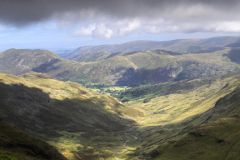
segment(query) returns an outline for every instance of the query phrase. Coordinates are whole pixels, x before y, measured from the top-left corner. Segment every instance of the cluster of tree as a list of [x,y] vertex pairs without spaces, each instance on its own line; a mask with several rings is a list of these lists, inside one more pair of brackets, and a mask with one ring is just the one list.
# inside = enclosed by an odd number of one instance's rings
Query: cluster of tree
[[123,102],[126,102],[132,100],[140,99],[145,98],[143,102],[143,103],[147,103],[148,102],[153,98],[155,98],[156,95],[160,96],[164,94],[164,92],[168,89],[168,85],[164,84],[160,84],[156,85],[153,85],[140,87],[129,89],[125,91],[119,92],[119,93],[116,97]]
[[88,88],[95,88],[100,89],[104,88],[109,87],[109,85],[101,84],[86,84],[85,87]]

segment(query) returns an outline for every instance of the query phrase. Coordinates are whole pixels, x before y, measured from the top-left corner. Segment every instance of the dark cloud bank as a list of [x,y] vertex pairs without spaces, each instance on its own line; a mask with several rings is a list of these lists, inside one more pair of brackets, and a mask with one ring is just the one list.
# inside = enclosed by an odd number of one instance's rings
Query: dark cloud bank
[[93,36],[93,37],[109,39],[119,37],[123,37],[134,33],[141,34],[149,34],[174,33],[215,32],[222,32],[226,33],[233,32],[240,32],[240,0],[0,0],[0,25],[19,27],[19,28],[53,20],[61,27],[69,26],[73,28],[70,33],[74,36]]
[[[239,6],[240,2],[237,0],[100,0],[32,0],[0,0],[0,20],[2,23],[16,26],[20,27],[54,18],[59,19],[66,17],[66,15],[77,14],[80,12],[88,11],[84,17],[82,14],[78,14],[79,20],[90,17],[89,15],[93,16],[98,15],[107,16],[111,18],[134,18],[138,17],[145,18],[150,18],[162,17],[166,19],[170,19],[186,21],[192,20],[221,19],[235,20],[239,14]],[[206,13],[204,13],[204,6],[206,9]],[[194,14],[194,8],[197,11]]]

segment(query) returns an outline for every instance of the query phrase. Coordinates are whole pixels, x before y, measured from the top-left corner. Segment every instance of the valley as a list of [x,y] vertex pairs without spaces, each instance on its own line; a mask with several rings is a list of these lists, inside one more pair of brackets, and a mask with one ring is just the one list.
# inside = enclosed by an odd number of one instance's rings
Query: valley
[[100,1],[96,0],[0,0],[0,160],[240,160],[240,17],[240,1],[236,0],[108,0]]
[[[205,79],[191,80],[186,80],[178,82],[169,82],[152,86],[146,86],[119,91],[119,97],[132,99],[123,105],[113,98],[111,98],[107,95],[99,95],[83,87],[76,83],[57,81],[45,74],[32,72],[18,77],[1,74],[2,93],[7,93],[11,97],[2,96],[2,103],[1,114],[3,119],[16,125],[28,133],[36,136],[46,141],[50,144],[57,147],[59,151],[69,159],[97,159],[100,157],[107,159],[130,159],[132,158],[145,159],[150,156],[160,146],[168,141],[177,140],[186,135],[188,132],[204,122],[209,121],[215,112],[211,112],[211,109],[217,101],[234,90],[239,84],[240,74],[233,74]],[[14,89],[21,90],[21,95],[12,94],[17,92]],[[144,103],[144,99],[149,97],[150,101]],[[50,95],[45,98],[44,92]],[[15,108],[15,113],[9,112]],[[35,94],[33,94],[31,87],[33,87]],[[49,113],[48,118],[43,115]],[[12,90],[8,85],[13,85]],[[117,109],[112,107],[118,105]],[[38,92],[37,88],[41,89]],[[20,119],[24,120],[21,123]],[[47,112],[43,110],[50,110]]]
[[[72,58],[64,59],[52,52],[45,50],[11,49],[0,53],[0,117],[5,121],[14,125],[27,134],[40,138],[56,148],[59,152],[69,160],[119,160],[179,159],[218,159],[222,157],[235,159],[240,156],[237,151],[239,142],[238,133],[239,104],[240,64],[239,54],[240,48],[236,47],[239,37],[227,37],[203,40],[181,40],[163,43],[142,41],[126,44],[107,46],[85,47],[80,48],[73,54]],[[0,155],[7,157],[6,152],[8,146],[0,147]],[[16,155],[11,152],[9,157],[13,160]],[[223,147],[223,154],[216,154]],[[25,150],[20,152],[22,155],[26,153]],[[140,48],[135,47],[142,44]]]

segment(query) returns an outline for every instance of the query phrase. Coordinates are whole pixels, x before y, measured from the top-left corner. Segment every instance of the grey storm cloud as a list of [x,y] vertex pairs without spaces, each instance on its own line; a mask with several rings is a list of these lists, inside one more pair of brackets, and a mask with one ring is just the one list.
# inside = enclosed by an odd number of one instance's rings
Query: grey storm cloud
[[[240,4],[240,0],[0,0],[0,24],[6,25],[10,25],[18,27],[22,27],[41,22],[52,20],[58,20],[62,24],[82,24],[81,28],[77,29],[72,35],[79,36],[83,35],[104,36],[107,38],[124,36],[134,31],[138,30],[139,33],[159,33],[163,31],[171,31],[191,32],[204,31],[208,32],[215,31],[237,31],[240,24],[239,10]],[[123,27],[123,29],[119,29],[118,26]]]
[[[209,7],[213,10],[212,14],[208,13],[208,17],[205,17],[206,19],[217,18],[233,18],[238,16],[235,12],[239,10],[239,0],[0,0],[0,18],[1,22],[18,26],[23,26],[34,23],[46,20],[53,18],[61,18],[64,14],[69,12],[73,13],[77,13],[81,11],[85,11],[89,10],[92,11],[93,15],[101,15],[118,18],[128,18],[141,17],[150,18],[154,17],[161,16],[168,18],[177,18],[184,19],[188,18],[192,19],[197,18],[202,19],[206,15],[197,15],[189,11],[189,13],[185,10],[177,10],[180,8],[186,9],[190,7],[198,6]],[[220,11],[225,14],[219,15],[214,15],[214,9]],[[180,12],[177,15],[176,12]],[[89,15],[84,15],[87,17]],[[222,16],[224,17],[217,17]]]

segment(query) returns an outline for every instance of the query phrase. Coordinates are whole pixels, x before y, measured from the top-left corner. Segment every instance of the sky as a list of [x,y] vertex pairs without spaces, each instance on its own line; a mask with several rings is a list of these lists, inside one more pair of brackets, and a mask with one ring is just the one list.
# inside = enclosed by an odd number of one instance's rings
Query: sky
[[0,51],[12,48],[26,48],[33,49],[37,48],[46,49],[67,49],[76,48],[82,46],[91,45],[114,44],[137,40],[146,40],[163,41],[177,39],[204,38],[223,36],[240,36],[240,0],[0,0]]

